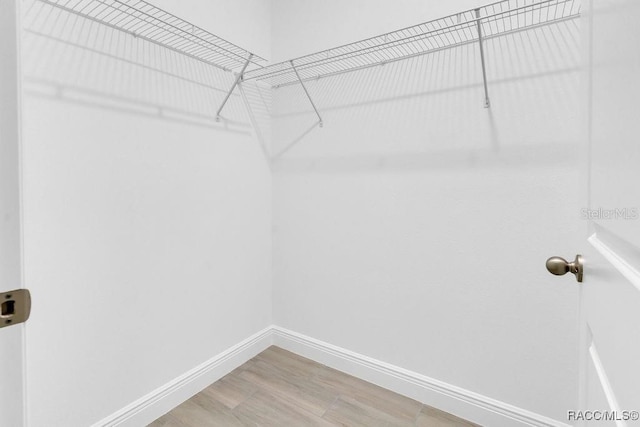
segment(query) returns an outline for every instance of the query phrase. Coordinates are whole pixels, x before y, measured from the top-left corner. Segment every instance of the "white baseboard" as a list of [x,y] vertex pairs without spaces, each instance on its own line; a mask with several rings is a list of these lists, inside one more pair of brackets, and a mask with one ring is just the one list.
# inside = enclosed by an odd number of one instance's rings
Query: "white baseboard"
[[524,426],[547,427],[571,427],[564,423],[479,394],[345,349],[277,326],[271,326],[255,334],[102,420],[91,427],[136,427],[145,426],[247,361],[273,344],[302,356],[344,372],[484,426],[497,427],[520,427]]
[[540,427],[571,427],[564,423],[476,393],[351,351],[274,325],[273,330],[273,344],[297,354],[414,399],[484,426],[497,427],[535,426]]
[[96,423],[91,427],[138,427],[145,426],[230,372],[267,348],[272,344],[273,327],[268,327],[253,335],[171,381],[113,414]]

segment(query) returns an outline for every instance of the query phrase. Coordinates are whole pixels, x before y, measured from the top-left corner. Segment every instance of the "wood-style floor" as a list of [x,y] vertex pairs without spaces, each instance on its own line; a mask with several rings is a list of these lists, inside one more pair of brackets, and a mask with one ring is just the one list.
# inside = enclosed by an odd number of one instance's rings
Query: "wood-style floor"
[[471,427],[476,425],[354,377],[273,346],[263,352],[201,392],[152,423],[150,427],[269,426],[364,426],[368,427],[387,426]]

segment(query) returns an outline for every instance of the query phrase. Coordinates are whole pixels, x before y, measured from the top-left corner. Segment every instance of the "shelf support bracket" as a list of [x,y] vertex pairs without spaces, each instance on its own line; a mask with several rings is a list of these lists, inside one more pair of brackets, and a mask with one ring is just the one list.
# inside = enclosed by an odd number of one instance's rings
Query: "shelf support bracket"
[[485,98],[485,103],[484,107],[489,109],[490,105],[486,72],[484,52],[483,46],[482,25],[481,27],[480,8],[475,9],[478,37],[480,51],[481,63],[482,67],[483,79]]
[[319,126],[323,128],[323,121],[321,116],[307,89],[298,72],[292,60],[291,59],[290,63],[293,70],[308,99],[312,106],[319,120]]
[[239,74],[237,75],[235,80],[233,84],[216,113],[216,121],[220,121],[221,116],[220,115],[225,105],[233,92],[244,76],[244,73],[252,58],[254,54],[250,54],[243,67]]

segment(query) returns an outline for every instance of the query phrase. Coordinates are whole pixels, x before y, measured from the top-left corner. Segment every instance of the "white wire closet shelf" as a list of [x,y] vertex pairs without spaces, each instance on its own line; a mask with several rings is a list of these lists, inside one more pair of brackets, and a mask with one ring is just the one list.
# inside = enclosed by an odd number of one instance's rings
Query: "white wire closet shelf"
[[252,68],[261,67],[266,60],[232,43],[151,4],[143,0],[37,0],[43,3],[55,7],[124,32],[225,70],[232,71],[244,70],[248,64]]
[[341,46],[278,63],[244,73],[244,80],[254,79],[263,81],[274,87],[278,87],[338,74],[387,63],[479,41],[504,34],[574,18],[580,14],[580,0],[504,0],[489,5],[448,16]]

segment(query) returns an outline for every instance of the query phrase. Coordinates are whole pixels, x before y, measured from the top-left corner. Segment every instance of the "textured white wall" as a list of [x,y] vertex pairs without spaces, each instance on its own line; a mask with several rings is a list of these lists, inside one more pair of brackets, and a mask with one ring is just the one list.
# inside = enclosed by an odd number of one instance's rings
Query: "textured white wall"
[[[271,175],[261,148],[253,137],[238,93],[233,96],[223,114],[231,122],[217,124],[211,119],[234,77],[116,31],[54,11],[50,13],[39,3],[26,8],[24,44],[24,176],[25,284],[34,294],[34,308],[27,334],[29,424],[34,427],[85,427],[122,408],[271,324]],[[164,6],[180,16],[200,15],[200,24],[216,32],[241,35],[255,27],[268,28],[268,14],[251,2],[166,2]],[[262,54],[270,49],[265,31],[260,40],[244,45]],[[234,13],[218,23],[220,8],[236,6],[244,3],[244,13]]]
[[[571,159],[579,144],[579,36],[577,20],[487,41],[486,51],[492,109],[484,109],[478,48],[472,45],[345,75],[309,82],[308,87],[323,116],[325,128],[314,127],[315,117],[299,87],[283,87],[274,92],[274,318],[278,325],[561,421],[576,403],[577,285],[572,279],[552,277],[544,268],[545,258],[557,254],[571,256],[581,251],[580,193],[569,189],[581,187],[579,165]],[[275,0],[273,13],[274,53],[280,57],[301,54],[301,45],[314,49],[364,37],[405,24],[416,23],[474,5],[467,2],[406,1],[402,3],[324,2]],[[314,26],[301,32],[301,15]],[[390,28],[379,27],[391,17],[398,17]]]

